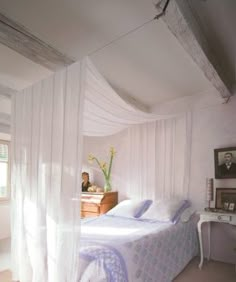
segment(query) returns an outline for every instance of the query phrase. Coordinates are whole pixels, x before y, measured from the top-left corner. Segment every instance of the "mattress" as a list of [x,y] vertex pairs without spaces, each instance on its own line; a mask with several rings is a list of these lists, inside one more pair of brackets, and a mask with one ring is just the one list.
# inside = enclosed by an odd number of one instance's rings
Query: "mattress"
[[79,281],[84,282],[111,282],[131,282],[135,281],[140,282],[148,281],[159,282],[170,282],[178,275],[192,258],[197,255],[198,249],[198,245],[196,229],[196,225],[192,220],[185,223],[180,222],[176,224],[168,223],[149,222],[136,219],[114,216],[104,215],[97,218],[82,220],[81,232],[79,274]]

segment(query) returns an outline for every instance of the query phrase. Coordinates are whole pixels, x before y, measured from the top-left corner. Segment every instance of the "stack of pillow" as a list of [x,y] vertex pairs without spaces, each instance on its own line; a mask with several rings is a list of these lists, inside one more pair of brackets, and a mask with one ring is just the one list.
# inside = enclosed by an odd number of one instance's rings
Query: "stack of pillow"
[[190,201],[177,198],[173,198],[171,199],[164,199],[155,201],[149,200],[133,200],[131,199],[122,201],[115,207],[108,212],[107,215],[127,217],[130,218],[137,218],[141,220],[153,222],[172,223],[176,223],[180,220],[184,222],[188,221],[194,212],[194,211],[190,206]]

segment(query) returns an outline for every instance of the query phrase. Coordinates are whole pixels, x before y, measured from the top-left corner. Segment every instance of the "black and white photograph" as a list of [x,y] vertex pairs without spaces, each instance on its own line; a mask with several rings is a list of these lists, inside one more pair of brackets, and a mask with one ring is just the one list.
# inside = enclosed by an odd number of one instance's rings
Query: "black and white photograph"
[[236,188],[216,188],[216,208],[219,209],[230,210],[230,204],[232,209],[232,204],[235,204],[236,202]]
[[230,203],[229,206],[228,210],[230,211],[234,211],[235,207],[235,203]]
[[224,202],[223,207],[224,210],[228,210],[229,208],[229,203],[228,202]]
[[216,149],[214,150],[215,166],[215,178],[217,179],[230,178],[236,178],[236,147],[229,147],[227,148]]

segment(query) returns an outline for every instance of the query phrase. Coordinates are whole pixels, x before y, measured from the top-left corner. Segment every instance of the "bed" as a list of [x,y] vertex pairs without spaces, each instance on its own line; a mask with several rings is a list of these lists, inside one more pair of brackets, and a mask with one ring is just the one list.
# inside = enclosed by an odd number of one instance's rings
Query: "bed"
[[112,281],[116,282],[137,281],[170,282],[178,275],[192,258],[197,255],[198,247],[196,229],[196,224],[192,219],[184,223],[180,221],[176,224],[170,223],[151,222],[138,218],[130,218],[112,215],[104,215],[99,217],[82,220],[81,231],[80,256],[79,272],[80,282],[103,282]]

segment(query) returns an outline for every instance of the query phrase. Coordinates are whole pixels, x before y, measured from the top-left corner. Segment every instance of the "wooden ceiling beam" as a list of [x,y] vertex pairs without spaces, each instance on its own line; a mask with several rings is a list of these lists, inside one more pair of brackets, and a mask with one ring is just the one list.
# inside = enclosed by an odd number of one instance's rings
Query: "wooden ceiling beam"
[[166,24],[172,33],[178,40],[187,53],[191,56],[193,60],[203,72],[205,76],[218,91],[223,98],[229,98],[232,94],[232,84],[230,80],[226,76],[227,71],[224,71],[224,67],[220,65],[209,43],[201,30],[200,25],[189,4],[187,0],[173,0],[169,2],[167,10],[162,19]]
[[51,46],[47,44],[29,32],[26,28],[19,24],[2,14],[0,14],[0,43],[19,53],[25,57],[49,69],[54,71],[61,68],[69,65],[73,63],[74,61]]

